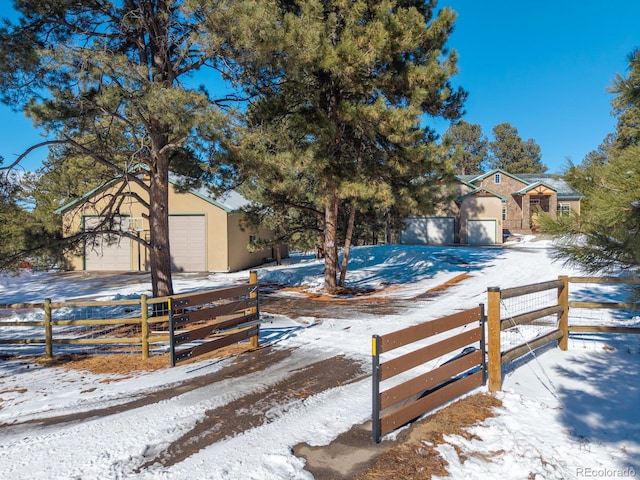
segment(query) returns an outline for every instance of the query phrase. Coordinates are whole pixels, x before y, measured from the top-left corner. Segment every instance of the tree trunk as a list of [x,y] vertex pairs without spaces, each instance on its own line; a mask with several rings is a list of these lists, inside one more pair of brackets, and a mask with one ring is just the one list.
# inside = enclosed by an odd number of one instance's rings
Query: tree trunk
[[336,280],[337,272],[337,247],[336,243],[337,231],[338,209],[338,196],[337,187],[333,181],[329,184],[327,199],[325,207],[324,248],[325,259],[324,280],[324,289],[328,292],[334,292],[337,286]]
[[274,250],[276,263],[278,266],[282,265],[282,261],[281,244],[277,243],[279,244],[276,244]]
[[163,159],[156,162],[156,169],[150,173],[150,208],[149,212],[150,244],[149,252],[152,288],[153,297],[169,296],[173,294],[169,237],[169,216],[168,199],[169,195],[168,160]]
[[346,233],[343,257],[339,281],[339,286],[344,287],[347,270],[351,244],[355,221],[356,211],[356,201],[354,197],[351,202],[351,210],[349,215]]

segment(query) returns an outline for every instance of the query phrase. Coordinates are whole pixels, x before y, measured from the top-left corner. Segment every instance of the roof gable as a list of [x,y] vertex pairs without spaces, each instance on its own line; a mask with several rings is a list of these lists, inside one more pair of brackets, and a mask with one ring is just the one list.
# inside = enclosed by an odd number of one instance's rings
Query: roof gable
[[[463,181],[475,185],[476,182],[480,182],[485,179],[491,176],[499,173],[507,176],[511,178],[524,184],[527,184],[528,182],[520,178],[516,175],[510,173],[500,168],[497,168],[481,174],[474,176],[465,175]],[[464,177],[461,176],[457,178]]]
[[522,189],[514,193],[521,195],[525,195],[528,193],[544,194],[548,194],[549,189],[550,190],[557,193],[557,189],[543,182],[539,181],[528,185]]
[[[190,189],[184,194],[192,194],[205,201],[220,208],[228,213],[236,212],[249,205],[251,202],[234,190],[227,191],[220,195],[214,197],[206,186],[196,189]],[[94,195],[98,192],[103,189],[109,188],[122,179],[122,177],[116,177],[108,182],[89,191],[83,195],[71,201],[55,210],[54,213],[61,214]],[[179,178],[170,174],[169,183],[174,186],[179,185]]]
[[459,175],[455,178],[468,186],[477,187],[476,182],[480,182],[486,178],[499,173],[507,176],[523,183],[524,188],[514,193],[523,194],[540,185],[542,185],[556,192],[559,199],[567,200],[572,199],[578,200],[584,198],[584,195],[574,189],[563,179],[559,175],[539,173],[537,174],[512,174],[502,169],[498,168],[479,175]]
[[501,201],[506,202],[507,200],[505,197],[485,187],[478,187],[473,190],[465,194],[458,197],[456,201],[461,203],[466,199],[470,197],[474,196],[483,192],[486,194],[499,198]]

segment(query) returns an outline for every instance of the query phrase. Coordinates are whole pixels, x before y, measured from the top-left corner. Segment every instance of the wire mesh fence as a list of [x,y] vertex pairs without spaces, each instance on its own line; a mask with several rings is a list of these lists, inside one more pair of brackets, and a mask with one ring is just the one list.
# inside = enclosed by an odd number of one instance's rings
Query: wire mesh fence
[[149,300],[144,296],[114,301],[68,302],[51,302],[47,299],[43,303],[0,305],[0,343],[3,355],[42,355],[51,356],[55,353],[76,354],[119,353],[135,353],[147,356],[151,353],[165,353],[168,349],[168,303],[166,299]]
[[501,318],[503,322],[503,330],[501,340],[502,348],[506,350],[532,341],[558,328],[558,313],[553,313],[522,323],[517,323],[517,319],[528,313],[538,311],[558,305],[558,295],[557,288],[501,299]]

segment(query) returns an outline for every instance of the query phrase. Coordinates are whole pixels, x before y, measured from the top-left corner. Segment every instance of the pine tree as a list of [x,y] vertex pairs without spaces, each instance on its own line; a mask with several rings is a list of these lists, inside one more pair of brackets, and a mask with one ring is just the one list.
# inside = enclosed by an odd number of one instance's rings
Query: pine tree
[[[227,138],[222,132],[229,129],[230,122],[204,89],[187,88],[185,81],[202,68],[215,66],[220,57],[220,39],[204,38],[200,33],[201,16],[198,7],[188,7],[188,0],[139,0],[70,2],[66,0],[23,0],[15,3],[20,17],[17,23],[5,23],[0,29],[0,91],[4,102],[24,111],[38,126],[51,134],[55,139],[30,148],[17,162],[35,148],[56,144],[67,151],[59,159],[86,157],[110,171],[111,175],[136,183],[149,194],[148,214],[150,241],[145,244],[149,252],[153,295],[158,296],[172,294],[172,283],[168,223],[169,171],[178,169],[200,179],[217,174],[215,159],[209,152],[222,149]],[[106,227],[117,210],[102,211]]]
[[[4,265],[5,269],[16,268],[16,263],[19,259],[15,254],[19,251],[24,250],[24,244],[22,232],[22,226],[28,216],[28,212],[24,208],[20,206],[16,200],[20,190],[20,180],[18,174],[14,172],[7,175],[0,175],[0,264]],[[0,166],[2,163],[2,157],[0,157]]]
[[[618,122],[619,129],[614,137],[608,139],[598,152],[588,155],[582,165],[569,172],[575,178],[577,172],[584,185],[585,202],[580,216],[575,215],[556,219],[543,218],[543,228],[559,236],[560,240],[556,255],[571,264],[579,265],[589,273],[612,272],[630,268],[636,275],[640,266],[640,194],[638,190],[640,183],[640,139],[629,136],[626,122]],[[628,78],[618,77],[612,88],[617,95],[612,104],[619,115],[638,107],[640,87],[636,80],[640,77],[640,54],[637,49],[630,57]],[[619,141],[621,135],[625,141]]]
[[543,173],[548,169],[541,161],[541,155],[540,148],[532,138],[524,142],[519,135],[516,128],[505,122],[495,126],[493,129],[494,140],[489,143],[491,154],[491,169],[500,168],[512,174],[525,173]]
[[[249,126],[263,142],[248,142],[253,150],[261,150],[265,155],[258,167],[271,173],[256,175],[254,186],[261,191],[279,190],[280,178],[295,178],[308,188],[302,196],[313,198],[313,208],[321,219],[322,248],[325,258],[324,288],[332,291],[337,285],[340,210],[372,202],[382,209],[403,203],[410,208],[435,196],[434,182],[448,174],[445,164],[433,152],[434,133],[425,126],[424,115],[458,119],[466,93],[449,85],[449,78],[456,73],[456,54],[446,50],[445,44],[453,27],[456,14],[449,8],[436,9],[436,1],[374,1],[310,0],[288,1],[262,0],[244,8],[236,2],[229,14],[237,24],[243,25],[242,35],[228,39],[228,45],[236,53],[234,67],[228,74],[252,99],[248,112]],[[280,155],[292,151],[296,153],[283,168],[279,163]],[[212,31],[220,27],[220,18],[205,23]],[[251,24],[250,16],[260,18],[260,24]],[[290,204],[296,204],[299,198],[291,198]]]
[[485,170],[484,166],[488,157],[488,140],[483,136],[481,126],[477,124],[470,124],[463,120],[451,125],[447,131],[443,135],[442,142],[446,152],[446,157],[452,162],[457,173],[463,175],[481,174]]

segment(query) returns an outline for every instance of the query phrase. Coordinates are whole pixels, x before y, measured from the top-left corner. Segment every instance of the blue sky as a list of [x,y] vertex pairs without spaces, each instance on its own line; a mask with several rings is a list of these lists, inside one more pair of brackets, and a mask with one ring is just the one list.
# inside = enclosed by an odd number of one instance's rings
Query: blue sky
[[[543,164],[548,166],[550,173],[562,173],[568,157],[575,163],[580,163],[588,152],[597,148],[607,134],[615,130],[615,119],[611,115],[611,95],[607,91],[616,73],[626,74],[627,56],[634,47],[640,47],[640,0],[611,0],[607,2],[568,0],[490,0],[440,0],[439,6],[451,6],[458,14],[455,30],[447,45],[459,54],[459,74],[453,78],[453,84],[465,88],[469,92],[464,119],[469,122],[480,124],[485,135],[491,138],[493,126],[506,121],[516,128],[524,140],[531,138],[541,146]],[[5,165],[31,145],[43,139],[29,120],[5,107],[0,107],[0,152]],[[46,150],[31,154],[22,166],[28,170],[36,169],[46,157]],[[442,134],[448,126],[445,121],[429,120],[429,125]]]

